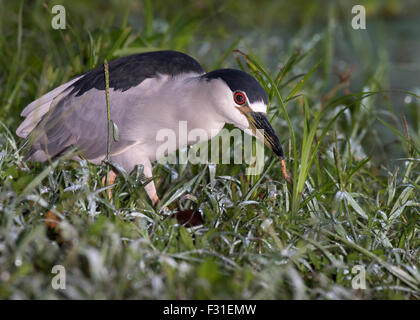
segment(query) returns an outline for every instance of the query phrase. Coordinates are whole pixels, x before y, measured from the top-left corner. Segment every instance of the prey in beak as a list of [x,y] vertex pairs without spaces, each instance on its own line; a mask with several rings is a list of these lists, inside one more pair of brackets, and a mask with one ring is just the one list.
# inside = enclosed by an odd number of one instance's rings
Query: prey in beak
[[280,159],[280,163],[283,177],[288,183],[293,184],[293,181],[287,169],[286,164],[284,157],[284,152],[278,137],[270,123],[267,118],[265,114],[261,112],[255,112],[251,110],[248,106],[244,106],[238,108],[242,114],[244,114],[248,120],[250,127],[249,127],[256,137],[263,141],[265,145],[271,149]]

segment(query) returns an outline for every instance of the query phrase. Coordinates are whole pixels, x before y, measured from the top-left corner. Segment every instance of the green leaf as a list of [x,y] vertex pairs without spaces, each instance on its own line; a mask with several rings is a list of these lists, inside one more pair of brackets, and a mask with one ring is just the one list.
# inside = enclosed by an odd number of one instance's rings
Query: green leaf
[[317,63],[317,64],[313,66],[311,70],[306,74],[304,78],[300,80],[294,88],[289,94],[286,99],[286,101],[289,100],[291,100],[295,95],[302,87],[308,79],[316,69],[318,67],[319,63]]
[[112,120],[113,130],[113,138],[115,142],[118,142],[119,140],[119,130],[117,124],[113,121]]
[[368,215],[365,212],[360,206],[354,199],[351,195],[350,193],[343,191],[345,192],[342,192],[343,197],[347,200],[348,204],[362,217],[366,219],[368,219]]
[[188,250],[194,250],[195,248],[193,240],[190,233],[188,231],[185,227],[181,226],[180,225],[180,230],[179,230],[182,243],[186,246]]
[[218,265],[212,260],[211,260],[207,258],[200,266],[198,270],[198,275],[199,277],[207,280],[211,283],[214,283],[221,277]]

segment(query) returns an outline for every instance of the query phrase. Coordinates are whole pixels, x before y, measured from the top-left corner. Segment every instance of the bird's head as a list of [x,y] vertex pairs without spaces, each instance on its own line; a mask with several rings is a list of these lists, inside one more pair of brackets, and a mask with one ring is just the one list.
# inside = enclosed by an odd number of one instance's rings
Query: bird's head
[[256,79],[247,73],[236,69],[219,69],[203,75],[203,78],[211,84],[211,98],[217,111],[223,118],[226,122],[234,125],[243,130],[248,129],[267,146],[277,155],[282,159],[284,156],[283,150],[277,135],[266,117],[268,97],[266,92]]

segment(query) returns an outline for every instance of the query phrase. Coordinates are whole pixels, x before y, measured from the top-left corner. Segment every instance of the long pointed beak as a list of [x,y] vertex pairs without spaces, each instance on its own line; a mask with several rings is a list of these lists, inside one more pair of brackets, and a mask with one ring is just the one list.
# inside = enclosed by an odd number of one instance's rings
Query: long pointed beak
[[248,112],[247,117],[250,124],[250,128],[256,136],[260,138],[264,143],[268,147],[278,156],[281,158],[284,158],[284,152],[278,137],[268,120],[265,114],[257,112],[252,112]]
[[247,117],[250,125],[250,128],[255,135],[257,137],[264,142],[264,144],[272,150],[280,159],[280,163],[282,171],[282,174],[286,181],[292,184],[293,182],[291,177],[287,170],[287,169],[284,157],[284,152],[278,137],[270,123],[264,113],[256,112],[251,111],[248,107],[244,110],[241,110],[243,114]]

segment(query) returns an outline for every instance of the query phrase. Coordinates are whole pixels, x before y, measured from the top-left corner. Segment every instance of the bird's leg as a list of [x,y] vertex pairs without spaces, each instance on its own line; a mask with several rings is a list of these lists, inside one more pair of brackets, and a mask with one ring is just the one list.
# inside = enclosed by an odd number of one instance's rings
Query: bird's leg
[[[190,210],[186,210],[180,211],[170,216],[175,217],[180,224],[189,227],[201,225],[203,224],[203,219],[198,211]],[[154,206],[156,207],[160,200],[157,194],[154,182],[150,180],[145,187],[145,189]],[[143,173],[146,179],[152,178],[152,166],[150,161],[143,161]],[[160,209],[164,211],[169,208],[166,207]]]
[[[154,181],[150,181],[145,187],[145,189],[154,206],[156,206],[160,200],[157,194],[157,192],[155,186]],[[152,178],[152,166],[150,161],[146,161],[146,163],[143,163],[143,173],[147,180],[148,179]]]
[[[117,172],[116,174],[112,169],[107,173],[107,175],[102,178],[102,183],[103,187],[106,187],[111,185],[114,184],[115,180],[117,176]],[[110,200],[112,200],[112,188],[110,188],[107,191],[109,201]]]
[[148,195],[151,200],[153,205],[156,206],[159,202],[160,200],[157,194],[155,186],[153,181],[150,181],[145,187],[145,189]]

